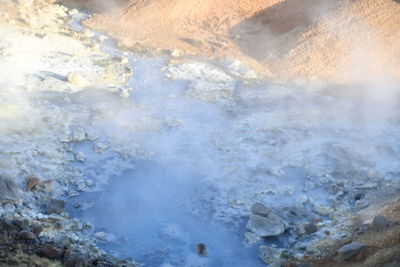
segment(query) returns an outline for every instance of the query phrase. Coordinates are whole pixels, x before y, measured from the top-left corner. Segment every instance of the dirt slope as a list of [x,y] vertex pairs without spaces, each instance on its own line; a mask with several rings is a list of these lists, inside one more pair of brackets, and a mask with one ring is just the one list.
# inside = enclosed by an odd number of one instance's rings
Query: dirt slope
[[383,78],[387,79],[400,76],[400,41],[400,3],[392,0],[218,0],[132,0],[127,2],[121,10],[106,14],[96,14],[86,23],[91,27],[109,32],[113,36],[119,39],[121,45],[138,49],[147,50],[152,48],[171,49],[177,48],[186,53],[210,56],[223,56],[238,57],[254,66],[258,65],[272,78],[277,80],[318,81],[347,81],[358,82],[366,77]]

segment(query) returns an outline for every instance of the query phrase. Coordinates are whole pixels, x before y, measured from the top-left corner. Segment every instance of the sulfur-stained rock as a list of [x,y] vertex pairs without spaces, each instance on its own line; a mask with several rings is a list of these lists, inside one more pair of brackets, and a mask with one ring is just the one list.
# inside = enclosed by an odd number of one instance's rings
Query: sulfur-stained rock
[[40,183],[40,179],[37,175],[33,174],[30,175],[26,177],[26,182],[25,191],[28,192],[32,190],[34,188]]

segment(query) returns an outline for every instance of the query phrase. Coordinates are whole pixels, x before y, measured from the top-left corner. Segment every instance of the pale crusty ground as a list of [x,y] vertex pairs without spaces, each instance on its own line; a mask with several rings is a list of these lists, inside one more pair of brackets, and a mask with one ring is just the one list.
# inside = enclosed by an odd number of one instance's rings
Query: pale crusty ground
[[392,0],[236,0],[131,0],[120,10],[116,10],[113,5],[113,11],[95,15],[86,22],[87,26],[107,32],[118,39],[121,46],[147,51],[154,49],[178,49],[187,54],[203,55],[209,57],[230,57],[239,58],[253,67],[264,72],[269,78],[280,81],[329,82],[364,82],[368,79],[399,80],[400,74],[400,3]]

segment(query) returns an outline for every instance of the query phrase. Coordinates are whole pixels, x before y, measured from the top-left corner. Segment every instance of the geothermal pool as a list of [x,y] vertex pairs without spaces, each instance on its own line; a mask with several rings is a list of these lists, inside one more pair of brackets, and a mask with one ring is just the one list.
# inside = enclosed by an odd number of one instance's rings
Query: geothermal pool
[[[386,101],[396,95],[397,87],[389,82],[363,84],[343,90],[327,90],[331,85],[290,87],[258,80],[253,72],[235,60],[208,62],[195,59],[171,60],[160,58],[141,58],[119,51],[109,42],[104,42],[103,49],[114,56],[127,55],[134,72],[127,90],[122,92],[123,100],[114,95],[102,94],[95,90],[78,95],[78,101],[101,113],[90,126],[98,134],[95,145],[89,142],[73,144],[72,151],[81,150],[87,157],[84,163],[78,161],[72,166],[78,168],[98,185],[92,193],[85,193],[70,202],[80,202],[77,209],[70,207],[71,214],[92,224],[102,248],[119,256],[130,256],[149,266],[261,266],[265,264],[258,258],[258,248],[262,243],[278,247],[305,247],[308,241],[296,239],[297,225],[316,219],[324,220],[317,237],[323,238],[326,231],[337,237],[345,234],[336,228],[343,214],[361,209],[380,194],[378,189],[387,190],[400,168],[397,156],[400,149],[398,110],[397,102]],[[245,226],[251,207],[255,202],[261,202],[275,209],[290,225],[286,235],[273,239],[264,240],[256,245],[247,245],[244,238]],[[205,243],[208,253],[206,257],[196,255],[197,243]],[[357,204],[356,194],[367,196]]]
[[[126,171],[119,177],[113,177],[110,186],[100,192],[83,194],[79,199],[84,207],[77,212],[71,211],[83,220],[91,223],[104,241],[100,241],[100,247],[119,256],[126,257],[134,256],[135,260],[149,266],[263,266],[261,259],[258,259],[258,247],[254,245],[246,245],[241,232],[226,225],[213,221],[213,207],[204,201],[204,194],[208,194],[211,199],[214,191],[201,182],[201,178],[183,169],[172,172],[151,162],[137,162],[137,169]],[[198,243],[205,243],[207,250],[207,256],[201,256],[197,255],[197,247]],[[280,245],[278,240],[271,240],[268,244]]]

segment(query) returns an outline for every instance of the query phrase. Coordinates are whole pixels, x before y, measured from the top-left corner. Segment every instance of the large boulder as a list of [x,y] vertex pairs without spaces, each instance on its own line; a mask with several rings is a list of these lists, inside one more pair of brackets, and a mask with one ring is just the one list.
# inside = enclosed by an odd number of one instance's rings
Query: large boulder
[[277,236],[283,233],[286,228],[286,224],[273,209],[269,208],[264,205],[260,203],[255,203],[252,207],[252,213],[247,224],[246,228],[250,231],[259,236],[264,237]]

